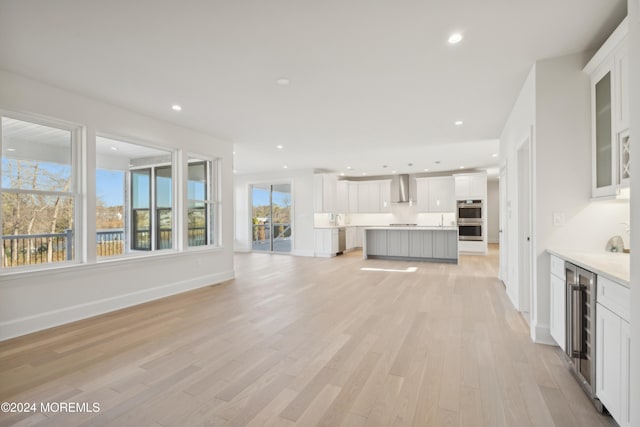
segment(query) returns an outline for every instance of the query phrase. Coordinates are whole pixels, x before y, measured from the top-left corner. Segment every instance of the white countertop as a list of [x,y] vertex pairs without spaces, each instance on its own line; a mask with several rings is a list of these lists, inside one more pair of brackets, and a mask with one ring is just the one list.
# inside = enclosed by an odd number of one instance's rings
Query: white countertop
[[372,230],[405,230],[438,231],[457,231],[459,227],[453,226],[443,226],[445,227],[437,226],[365,226],[364,229],[367,230],[371,229]]
[[547,252],[595,273],[604,276],[625,286],[630,288],[630,255],[623,253],[615,253],[603,251],[601,252],[585,252],[548,249]]

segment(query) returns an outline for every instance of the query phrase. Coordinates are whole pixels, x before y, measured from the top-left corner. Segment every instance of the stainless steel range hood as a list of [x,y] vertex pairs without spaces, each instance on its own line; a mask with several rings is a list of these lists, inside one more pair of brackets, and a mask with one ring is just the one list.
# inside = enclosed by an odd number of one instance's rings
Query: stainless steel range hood
[[391,201],[395,203],[408,203],[412,200],[411,187],[411,178],[409,174],[401,174],[392,177],[391,188]]

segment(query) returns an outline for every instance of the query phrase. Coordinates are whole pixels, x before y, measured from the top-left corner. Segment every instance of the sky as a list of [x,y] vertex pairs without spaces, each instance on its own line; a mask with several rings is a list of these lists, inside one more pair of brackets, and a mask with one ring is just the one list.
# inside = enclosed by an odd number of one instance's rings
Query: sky
[[105,206],[120,206],[124,205],[124,173],[121,171],[115,171],[99,169],[96,172],[96,192],[98,199],[102,200]]
[[[252,200],[253,206],[264,206],[269,204],[269,192],[265,189],[255,188],[254,186],[252,193]],[[288,199],[288,204],[290,205],[291,197],[290,193],[281,192],[273,191],[273,201],[274,205],[285,206],[285,203]]]

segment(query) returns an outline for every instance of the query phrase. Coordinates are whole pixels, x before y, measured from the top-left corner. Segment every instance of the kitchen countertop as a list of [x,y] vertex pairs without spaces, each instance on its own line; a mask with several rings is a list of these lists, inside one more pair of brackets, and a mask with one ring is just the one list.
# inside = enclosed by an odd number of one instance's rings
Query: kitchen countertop
[[630,254],[606,252],[584,252],[549,249],[546,251],[548,252],[595,273],[604,276],[625,286],[630,288]]
[[428,230],[435,231],[457,231],[459,227],[453,226],[442,226],[444,227],[438,226],[365,226],[364,229],[381,230],[413,230],[430,231]]

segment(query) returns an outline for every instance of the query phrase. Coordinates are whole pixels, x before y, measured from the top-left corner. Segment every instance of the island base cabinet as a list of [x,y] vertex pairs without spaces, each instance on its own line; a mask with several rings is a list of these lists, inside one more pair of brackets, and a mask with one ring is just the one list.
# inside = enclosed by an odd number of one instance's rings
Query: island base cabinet
[[392,231],[387,233],[387,245],[388,243],[387,254],[388,256],[407,257],[409,256],[409,231]]
[[415,258],[433,258],[433,231],[418,231],[410,233],[409,238],[409,256]]
[[457,232],[453,231],[442,231],[433,233],[433,257],[440,259],[457,259],[458,253],[458,246],[457,248],[458,239]]
[[366,240],[367,254],[375,256],[388,256],[387,230],[366,230]]
[[363,253],[365,259],[370,257],[394,260],[417,261],[429,261],[457,263],[458,259],[457,238],[457,230],[421,230],[413,229],[409,230],[395,229],[380,230],[372,229],[367,229]]
[[628,374],[626,378],[622,376],[624,369],[622,368],[626,343],[622,336],[623,324],[627,323],[614,313],[600,304],[597,304],[596,355],[596,395],[612,416],[621,426],[625,425],[622,421],[623,403],[623,395],[628,395],[629,389],[625,387],[628,383]]

